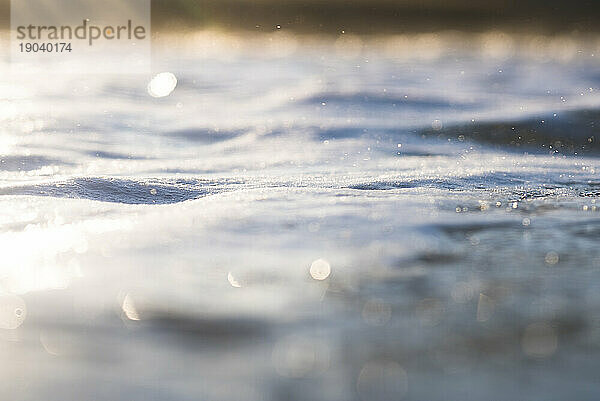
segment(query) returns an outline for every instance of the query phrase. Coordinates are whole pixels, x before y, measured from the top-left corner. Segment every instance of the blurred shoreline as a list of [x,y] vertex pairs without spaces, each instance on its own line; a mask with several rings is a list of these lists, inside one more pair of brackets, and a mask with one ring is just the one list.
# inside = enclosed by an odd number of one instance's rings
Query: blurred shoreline
[[[358,34],[391,34],[453,30],[471,32],[498,30],[516,33],[534,33],[553,34],[598,32],[600,27],[596,22],[600,12],[600,2],[552,0],[547,1],[524,0],[517,3],[509,0],[492,0],[484,2],[471,2],[463,0],[440,1],[436,0],[383,0],[361,1],[331,0],[327,1],[311,0],[292,0],[283,2],[271,0],[152,0],[152,23],[155,32],[207,29],[268,32],[283,29],[299,34],[338,34],[342,31]],[[8,29],[10,20],[10,1],[0,0],[0,27]]]

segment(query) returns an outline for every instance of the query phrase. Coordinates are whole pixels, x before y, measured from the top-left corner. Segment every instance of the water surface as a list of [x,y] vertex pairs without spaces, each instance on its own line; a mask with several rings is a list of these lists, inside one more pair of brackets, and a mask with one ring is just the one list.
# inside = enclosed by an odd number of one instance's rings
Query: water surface
[[209,32],[155,46],[154,70],[174,73],[179,85],[168,97],[153,98],[146,89],[151,76],[83,76],[77,77],[9,76],[7,61],[2,64],[0,127],[0,354],[5,362],[0,397],[15,400],[305,400],[523,400],[597,400],[600,342],[600,234],[597,118],[600,108],[600,73],[594,42],[564,38],[512,38],[497,32],[450,45],[440,34],[370,40],[349,35],[334,42],[304,42],[286,34],[251,39]]

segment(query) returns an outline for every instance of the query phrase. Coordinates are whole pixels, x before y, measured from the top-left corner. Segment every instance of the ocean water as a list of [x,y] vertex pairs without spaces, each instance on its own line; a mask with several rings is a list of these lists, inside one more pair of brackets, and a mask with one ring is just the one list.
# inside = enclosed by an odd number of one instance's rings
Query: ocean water
[[600,69],[595,38],[512,37],[501,33],[456,38],[449,34],[367,39],[348,35],[335,40],[275,34],[249,37],[203,32],[156,42],[153,51],[154,73],[169,72],[178,79],[175,91],[158,99],[148,93],[152,75],[46,76],[42,74],[11,75],[7,59],[0,66],[0,353],[2,360],[0,398],[10,400],[62,400],[597,400],[600,365],[600,147]]

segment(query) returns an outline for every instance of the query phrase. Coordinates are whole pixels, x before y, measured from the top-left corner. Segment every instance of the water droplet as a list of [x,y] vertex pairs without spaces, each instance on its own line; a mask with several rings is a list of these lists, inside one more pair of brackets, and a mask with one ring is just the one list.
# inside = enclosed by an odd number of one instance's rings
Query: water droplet
[[313,279],[317,280],[322,281],[328,278],[331,272],[331,268],[329,263],[326,260],[320,259],[313,261],[310,267],[310,274]]
[[317,339],[307,337],[291,336],[282,339],[276,343],[272,353],[272,362],[278,374],[284,377],[293,378],[301,378],[314,373],[325,370],[330,365],[330,354],[329,347],[323,342]]
[[443,124],[441,120],[436,119],[436,120],[433,121],[431,125],[433,130],[438,131],[442,129],[443,128]]
[[241,288],[242,286],[236,279],[231,272],[229,272],[227,277],[228,281],[232,287],[237,288]]
[[495,303],[493,299],[481,293],[479,297],[477,312],[476,318],[478,322],[485,322],[489,320],[492,316],[494,312],[495,307]]
[[556,265],[559,261],[559,256],[556,252],[552,251],[550,252],[548,252],[545,256],[545,263],[549,265]]
[[457,282],[454,286],[451,292],[451,296],[454,301],[458,303],[465,303],[470,300],[475,296],[475,290],[471,284],[464,282]]
[[23,299],[15,295],[0,293],[0,329],[11,330],[18,329],[24,321],[26,317],[26,305]]
[[367,301],[363,308],[362,313],[363,320],[368,324],[375,326],[382,326],[386,324],[391,320],[392,310],[390,305],[382,300],[378,299],[373,299],[368,301]]
[[148,93],[153,97],[165,97],[171,94],[177,85],[177,79],[174,74],[168,72],[164,72],[158,74],[152,79],[148,85]]
[[130,294],[127,294],[124,299],[122,305],[122,310],[127,318],[130,320],[134,321],[138,321],[140,320],[140,316]]

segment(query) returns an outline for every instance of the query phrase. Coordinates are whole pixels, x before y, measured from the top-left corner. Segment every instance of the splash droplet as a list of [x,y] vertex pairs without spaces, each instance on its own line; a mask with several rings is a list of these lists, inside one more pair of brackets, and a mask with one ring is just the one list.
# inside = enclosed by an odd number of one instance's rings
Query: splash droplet
[[130,320],[134,321],[138,321],[140,320],[140,316],[134,303],[132,298],[128,293],[124,298],[122,306],[122,310],[127,318]]
[[228,281],[232,287],[237,288],[241,288],[242,286],[237,280],[231,272],[229,272],[227,277]]
[[545,257],[545,263],[552,266],[552,265],[556,265],[559,261],[559,256],[556,252],[552,251],[550,252],[548,252]]
[[326,260],[320,259],[314,261],[311,265],[310,270],[310,274],[313,279],[317,280],[322,281],[328,278],[331,272],[331,268],[329,263]]
[[27,313],[26,305],[23,299],[17,296],[10,294],[0,293],[0,329],[9,330],[17,329],[24,321],[26,317],[26,311]]
[[165,97],[171,94],[177,85],[177,79],[174,74],[168,72],[164,72],[158,74],[152,79],[148,85],[148,92],[151,96],[156,98]]

